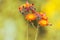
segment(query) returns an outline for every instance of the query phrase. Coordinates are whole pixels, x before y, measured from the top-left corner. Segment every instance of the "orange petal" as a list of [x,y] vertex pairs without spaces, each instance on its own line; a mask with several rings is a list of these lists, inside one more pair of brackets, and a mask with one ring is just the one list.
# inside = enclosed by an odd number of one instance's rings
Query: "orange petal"
[[20,12],[22,9],[21,5],[19,8]]
[[42,26],[47,26],[48,22],[48,21],[42,19],[40,20],[39,20],[38,24],[40,24]]
[[48,18],[46,16],[42,16],[42,20],[43,19],[47,20]]

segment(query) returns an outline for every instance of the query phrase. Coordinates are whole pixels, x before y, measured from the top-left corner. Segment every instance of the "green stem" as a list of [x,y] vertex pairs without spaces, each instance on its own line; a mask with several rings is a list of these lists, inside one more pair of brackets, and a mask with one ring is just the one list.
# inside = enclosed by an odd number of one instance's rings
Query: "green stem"
[[32,21],[31,23],[34,29],[36,29]]
[[28,40],[28,25],[27,27],[27,40]]
[[[28,26],[29,28],[28,23],[25,23],[27,24],[27,40],[28,40]],[[28,21],[27,20],[27,22],[28,22]]]
[[35,40],[37,40],[38,34],[39,26],[37,26],[35,38]]

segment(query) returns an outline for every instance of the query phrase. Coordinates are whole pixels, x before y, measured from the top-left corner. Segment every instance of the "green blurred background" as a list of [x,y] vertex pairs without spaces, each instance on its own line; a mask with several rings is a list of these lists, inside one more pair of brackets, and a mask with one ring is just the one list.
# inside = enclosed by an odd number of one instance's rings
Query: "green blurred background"
[[[27,27],[29,27],[28,32],[29,30],[29,35],[28,40],[34,40],[35,36],[36,31],[35,33],[35,31],[37,30],[29,26],[27,22],[25,21],[23,16],[19,11],[19,9],[18,9],[20,5],[24,4],[26,1],[27,0],[0,0],[0,40],[10,40],[8,39],[13,40],[27,40]],[[36,7],[38,12],[41,11],[47,12],[46,13],[46,14],[48,17],[49,22],[52,23],[52,26],[47,26],[46,28],[48,32],[46,36],[44,38],[40,38],[39,36],[38,40],[60,40],[60,0],[29,0],[30,3],[34,3],[35,4],[35,8]],[[13,30],[13,31],[12,32],[12,30]]]

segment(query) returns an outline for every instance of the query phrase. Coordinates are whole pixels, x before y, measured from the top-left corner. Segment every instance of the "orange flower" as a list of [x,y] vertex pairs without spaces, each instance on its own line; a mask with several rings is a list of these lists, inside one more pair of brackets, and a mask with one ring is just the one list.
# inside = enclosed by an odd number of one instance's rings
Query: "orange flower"
[[20,6],[19,8],[20,12],[23,8],[23,6],[26,7],[26,4],[24,4]]
[[26,3],[26,7],[29,7],[30,5],[27,1]]
[[42,16],[42,19],[47,20],[48,19],[47,16]]
[[45,20],[42,19],[38,21],[38,25],[39,24],[42,26],[47,26],[48,24],[48,22],[49,21]]
[[47,20],[48,19],[46,15],[44,14],[46,13],[40,12],[41,18],[45,20]]
[[43,16],[45,14],[42,12],[40,12],[40,15]]
[[20,6],[19,8],[20,12],[22,10],[22,6]]
[[36,19],[36,16],[33,14],[27,14],[25,18],[26,20],[31,21]]

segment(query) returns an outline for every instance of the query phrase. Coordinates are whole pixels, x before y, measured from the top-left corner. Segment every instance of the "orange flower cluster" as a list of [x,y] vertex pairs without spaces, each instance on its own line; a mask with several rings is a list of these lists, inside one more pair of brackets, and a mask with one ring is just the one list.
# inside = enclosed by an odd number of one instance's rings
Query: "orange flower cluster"
[[[19,10],[22,11],[23,11],[24,14],[26,14],[25,17],[26,20],[30,22],[31,22],[37,19],[37,15],[36,14],[39,13],[35,11],[32,4],[29,4],[27,1],[25,5],[24,3],[24,5],[19,7]],[[39,17],[40,19],[36,22],[41,26],[47,26],[48,24],[48,19],[46,15],[42,12],[41,11],[38,15],[41,17]],[[28,10],[28,8],[31,12],[32,10],[32,13],[28,13],[27,15],[26,10]],[[24,13],[24,11],[25,11],[25,12]],[[21,13],[22,13],[23,12],[21,12]]]
[[20,12],[23,8],[24,6],[24,8],[28,8],[32,6],[33,6],[33,4],[29,4],[27,1],[26,4],[21,5],[19,8]]

